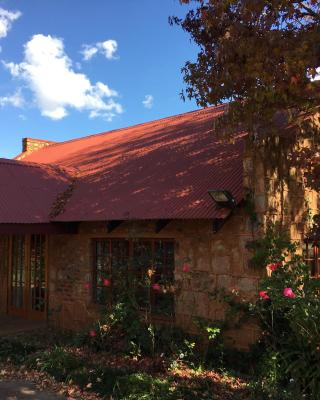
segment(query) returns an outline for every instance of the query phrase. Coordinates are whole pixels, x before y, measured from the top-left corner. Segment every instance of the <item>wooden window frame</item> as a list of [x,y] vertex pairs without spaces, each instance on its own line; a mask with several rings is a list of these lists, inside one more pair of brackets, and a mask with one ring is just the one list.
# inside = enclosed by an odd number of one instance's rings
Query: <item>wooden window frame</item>
[[[135,273],[136,270],[131,262],[134,256],[134,247],[136,243],[142,242],[151,243],[152,264],[154,264],[156,260],[156,243],[159,242],[170,243],[173,247],[173,260],[172,267],[166,266],[160,269],[162,274],[171,275],[172,285],[174,284],[175,260],[175,240],[170,238],[157,238],[143,237],[134,239],[111,237],[97,237],[92,239],[92,252],[93,256],[92,277],[92,299],[93,303],[99,306],[112,305],[113,290],[112,262],[111,260],[110,277],[111,280],[110,295],[111,300],[105,304],[99,303],[97,300],[97,279],[97,242],[109,242],[109,252],[112,261],[112,242],[122,241],[123,242],[128,242],[128,273]],[[156,295],[166,295],[162,293],[158,294],[150,288],[150,295],[151,307],[154,308],[155,304]],[[151,285],[158,282],[155,280],[157,273],[157,268],[155,274],[151,276]],[[157,314],[158,319],[168,320],[168,318],[160,316],[162,314]],[[173,303],[172,318],[174,315],[174,305]],[[146,266],[146,274],[148,268]]]
[[[48,265],[48,251],[49,241],[48,235],[42,234],[31,234],[29,235],[11,235],[9,241],[9,263],[8,286],[8,297],[7,304],[8,314],[32,320],[47,320],[49,293],[48,276],[49,272]],[[45,285],[44,306],[42,311],[35,310],[32,303],[33,302],[32,295],[31,268],[32,260],[31,262],[32,238],[34,236],[44,236],[43,256],[44,280]],[[23,297],[24,297],[23,308],[15,308],[12,301],[12,289],[13,259],[13,245],[14,237],[18,237],[20,236],[24,238],[24,261],[25,285]]]
[[0,295],[0,300],[2,303],[0,306],[1,312],[8,314],[8,305],[9,297],[8,299],[9,283],[9,278],[10,270],[9,272],[10,258],[10,235],[3,235],[0,239],[0,279],[2,279],[2,285],[3,291]]
[[[317,278],[320,276],[320,262],[319,247],[319,243],[314,241],[310,241],[306,240],[305,242],[304,255],[304,259],[306,263],[310,266],[310,273],[312,277]],[[309,251],[310,247],[312,247],[312,257],[309,256],[310,252]]]

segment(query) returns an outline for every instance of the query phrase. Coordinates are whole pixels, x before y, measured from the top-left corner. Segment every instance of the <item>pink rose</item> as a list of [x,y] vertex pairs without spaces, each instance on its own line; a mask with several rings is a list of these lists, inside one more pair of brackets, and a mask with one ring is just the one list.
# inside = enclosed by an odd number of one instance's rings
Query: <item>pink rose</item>
[[92,337],[92,338],[97,336],[97,334],[95,330],[92,330],[89,332],[89,336]]
[[293,288],[284,288],[283,293],[284,296],[290,298],[295,298],[296,296],[292,289]]
[[104,278],[102,279],[103,285],[103,286],[108,287],[111,285],[111,281],[108,279]]
[[259,293],[259,297],[264,300],[268,300],[270,298],[267,293],[267,291],[260,291]]
[[161,291],[161,286],[157,283],[156,283],[152,285],[152,289],[156,291]]
[[184,273],[188,273],[190,270],[190,265],[189,264],[185,264],[182,266],[182,270]]

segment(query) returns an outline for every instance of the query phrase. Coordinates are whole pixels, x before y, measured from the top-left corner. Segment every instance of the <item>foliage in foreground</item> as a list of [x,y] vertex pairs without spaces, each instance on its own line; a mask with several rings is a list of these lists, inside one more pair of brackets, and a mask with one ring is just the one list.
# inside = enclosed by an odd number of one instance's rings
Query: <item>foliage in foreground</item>
[[[26,365],[29,370],[36,370],[47,373],[59,382],[77,386],[81,389],[99,394],[104,398],[118,400],[136,400],[140,399],[151,400],[170,400],[187,399],[191,400],[200,399],[207,400],[212,398],[214,392],[217,399],[245,399],[243,385],[237,383],[233,378],[220,375],[220,381],[210,379],[204,371],[193,371],[185,376],[181,376],[173,371],[153,371],[153,366],[148,367],[138,364],[134,369],[130,363],[131,358],[118,354],[119,366],[108,366],[103,356],[107,357],[112,354],[98,351],[93,361],[92,352],[87,349],[74,346],[74,338],[65,341],[63,345],[54,346],[55,339],[53,335],[51,344],[44,345],[40,338],[37,348],[29,338],[22,336],[18,338],[0,340],[0,362],[11,360],[18,366]],[[16,352],[13,358],[12,351]]]
[[260,299],[254,307],[254,311],[259,318],[262,330],[262,341],[263,349],[261,359],[256,393],[264,394],[266,398],[287,399],[305,398],[311,400],[318,400],[320,391],[320,371],[319,367],[320,359],[320,280],[310,277],[310,267],[305,264],[302,256],[296,253],[296,247],[289,242],[284,232],[282,239],[277,232],[272,240],[270,236],[272,229],[267,232],[268,238],[262,238],[258,247],[260,254],[256,260],[264,254],[268,272],[268,276],[261,282]]

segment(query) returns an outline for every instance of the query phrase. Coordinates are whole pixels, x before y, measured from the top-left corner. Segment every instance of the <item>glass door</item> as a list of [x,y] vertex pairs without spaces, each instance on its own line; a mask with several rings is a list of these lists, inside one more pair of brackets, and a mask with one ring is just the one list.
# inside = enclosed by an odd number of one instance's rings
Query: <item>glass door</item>
[[11,248],[11,267],[9,283],[9,314],[19,316],[30,319],[42,320],[46,318],[47,304],[47,292],[46,243],[46,235],[29,235],[28,236],[16,235],[12,237]]

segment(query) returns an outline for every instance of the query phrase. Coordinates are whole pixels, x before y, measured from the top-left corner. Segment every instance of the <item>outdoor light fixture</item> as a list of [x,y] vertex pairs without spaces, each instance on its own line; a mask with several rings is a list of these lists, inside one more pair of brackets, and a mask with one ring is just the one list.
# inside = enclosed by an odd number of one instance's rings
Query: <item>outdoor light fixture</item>
[[213,199],[216,203],[218,205],[221,207],[228,208],[232,209],[232,208],[236,207],[236,201],[235,199],[230,192],[226,190],[216,189],[214,190],[209,190],[208,192],[209,194]]

